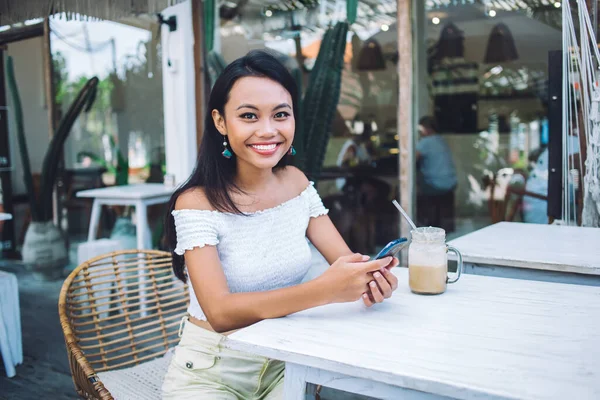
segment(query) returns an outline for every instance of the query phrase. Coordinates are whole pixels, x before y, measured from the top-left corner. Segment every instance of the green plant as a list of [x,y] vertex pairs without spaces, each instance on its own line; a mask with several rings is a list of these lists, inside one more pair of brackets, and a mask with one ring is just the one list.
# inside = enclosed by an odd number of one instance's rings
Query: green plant
[[357,14],[358,4],[358,0],[347,0],[346,2],[347,18],[349,24],[353,24],[356,20]]
[[86,151],[82,151],[78,153],[78,157],[83,157],[81,156],[89,157],[91,160],[105,168],[111,174],[115,175],[115,185],[119,186],[128,184],[129,168],[128,160],[124,158],[112,135],[109,135],[110,146],[116,155],[117,162],[116,165],[108,162],[103,158],[94,153]]
[[203,0],[204,22],[204,37],[205,41],[204,43],[205,47],[208,52],[212,51],[214,46],[215,16],[215,12],[216,0]]
[[21,102],[15,77],[12,57],[8,56],[7,61],[7,79],[13,102],[18,141],[24,172],[24,178],[29,198],[32,220],[36,222],[44,222],[52,220],[52,195],[58,172],[59,160],[65,142],[77,118],[82,111],[89,111],[95,99],[99,80],[95,77],[88,80],[80,91],[62,119],[51,140],[44,158],[41,174],[40,191],[37,198],[35,193],[23,123],[23,115]]
[[346,39],[349,27],[347,22],[339,22],[332,28],[328,29],[324,36],[314,67],[311,72],[308,86],[302,102],[302,109],[301,118],[303,126],[296,134],[300,138],[298,147],[305,156],[299,159],[297,164],[313,181],[318,180],[322,166],[331,132],[331,127],[340,96],[343,60],[346,44]]

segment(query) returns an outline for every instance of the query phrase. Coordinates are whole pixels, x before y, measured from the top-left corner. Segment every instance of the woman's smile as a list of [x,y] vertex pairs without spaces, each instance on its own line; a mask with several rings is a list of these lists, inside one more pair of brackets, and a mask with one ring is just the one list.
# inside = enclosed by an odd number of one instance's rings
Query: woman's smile
[[254,143],[247,146],[257,153],[261,155],[268,156],[275,154],[281,145],[283,143],[279,142],[273,142],[269,143]]

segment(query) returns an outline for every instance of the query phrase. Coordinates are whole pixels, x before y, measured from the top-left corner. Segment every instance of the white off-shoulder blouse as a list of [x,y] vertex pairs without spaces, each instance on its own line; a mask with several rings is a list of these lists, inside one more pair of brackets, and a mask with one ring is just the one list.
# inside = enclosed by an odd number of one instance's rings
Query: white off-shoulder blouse
[[[177,237],[176,254],[183,255],[187,250],[208,245],[216,246],[230,292],[234,293],[264,291],[296,285],[300,283],[311,266],[311,252],[306,234],[310,218],[317,217],[328,213],[311,181],[306,189],[299,195],[275,207],[243,215],[204,210],[184,209],[173,211]],[[190,282],[189,287],[190,303],[187,313],[200,320],[207,320],[197,300],[193,287]]]

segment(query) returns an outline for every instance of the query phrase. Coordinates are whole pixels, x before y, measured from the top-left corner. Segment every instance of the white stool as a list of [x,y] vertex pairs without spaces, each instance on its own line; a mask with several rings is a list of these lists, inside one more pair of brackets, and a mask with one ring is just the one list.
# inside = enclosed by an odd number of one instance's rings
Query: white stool
[[12,377],[16,375],[15,366],[23,363],[23,358],[20,313],[18,287],[18,282],[15,275],[4,271],[0,271],[0,350],[8,378]]

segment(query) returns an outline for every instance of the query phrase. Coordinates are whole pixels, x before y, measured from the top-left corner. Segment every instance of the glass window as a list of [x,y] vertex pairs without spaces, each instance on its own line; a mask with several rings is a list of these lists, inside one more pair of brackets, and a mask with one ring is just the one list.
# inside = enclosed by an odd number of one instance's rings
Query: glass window
[[[93,77],[98,77],[99,81],[96,98],[90,110],[80,114],[65,144],[64,156],[63,199],[63,215],[70,234],[85,234],[89,217],[89,203],[76,197],[77,191],[97,187],[148,182],[163,182],[165,163],[164,147],[163,100],[160,42],[157,19],[153,16],[143,15],[118,22],[106,21],[82,21],[51,18],[51,44],[55,78],[57,122],[63,117],[83,86]],[[103,225],[103,229],[110,229],[114,216],[127,216],[127,210],[117,209]]]
[[116,184],[116,169],[119,156],[129,162],[128,183],[142,182],[152,179],[162,182],[162,177],[150,176],[158,173],[162,174],[164,159],[164,147],[162,77],[159,42],[152,18],[133,18],[128,24],[105,21],[86,22],[82,21],[66,21],[55,18],[51,20],[51,42],[55,73],[56,101],[60,119],[85,83],[95,75],[100,80],[97,97],[90,111],[80,115],[65,146],[65,167],[70,170],[94,167],[102,167],[107,169],[102,178],[104,185]]
[[422,105],[419,117],[432,117],[416,127],[418,159],[417,204],[419,222],[424,225],[442,226],[456,236],[502,220],[548,223],[545,200],[523,195],[523,190],[547,196],[547,150],[548,134],[547,105],[548,53],[561,48],[560,3],[541,6],[538,2],[452,2],[431,0],[422,3],[424,19],[413,21],[425,34],[416,51],[425,56],[426,64],[417,67],[427,71],[419,85],[419,95]]

